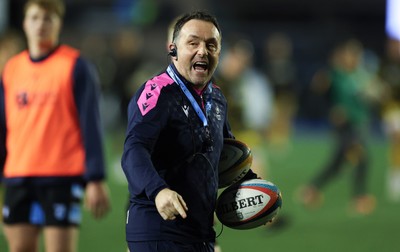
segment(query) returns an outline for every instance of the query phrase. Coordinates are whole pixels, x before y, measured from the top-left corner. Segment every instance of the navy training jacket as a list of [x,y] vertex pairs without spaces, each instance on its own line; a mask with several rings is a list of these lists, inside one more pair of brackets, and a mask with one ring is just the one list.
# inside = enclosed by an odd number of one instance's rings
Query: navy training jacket
[[[218,188],[218,165],[224,138],[233,138],[227,119],[227,102],[220,89],[211,83],[199,94],[180,76],[202,109],[207,103],[208,111],[207,115],[213,146],[213,151],[204,150],[204,130],[203,123],[178,84],[165,71],[159,75],[147,81],[137,92],[130,102],[128,109],[128,124],[122,159],[122,167],[128,180],[130,196],[130,205],[127,218],[126,231],[127,241],[161,240],[169,240],[185,242],[215,241],[215,232],[213,228],[213,220]],[[164,221],[156,209],[154,200],[158,192],[167,187],[178,192],[182,196],[188,207],[188,216],[185,220],[178,216],[175,220]]]

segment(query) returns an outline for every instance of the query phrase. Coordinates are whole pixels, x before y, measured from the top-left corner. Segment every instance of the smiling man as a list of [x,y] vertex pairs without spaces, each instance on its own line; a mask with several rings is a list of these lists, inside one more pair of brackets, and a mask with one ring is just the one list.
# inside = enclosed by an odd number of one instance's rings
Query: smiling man
[[[131,100],[128,109],[128,125],[122,160],[122,166],[128,181],[130,196],[130,206],[127,214],[126,237],[130,251],[148,252],[153,251],[172,251],[177,252],[190,251],[207,252],[214,251],[215,235],[213,228],[213,219],[218,187],[218,165],[224,138],[233,138],[227,119],[227,102],[221,91],[212,81],[213,74],[218,65],[221,48],[221,31],[215,18],[206,12],[193,12],[182,16],[176,22],[169,49],[172,62],[165,71],[144,83]],[[248,177],[256,177],[255,173],[249,172]]]
[[[169,47],[173,55],[173,63],[179,73],[188,81],[192,83],[195,89],[201,91],[210,80],[217,66],[219,59],[221,48],[221,35],[218,27],[215,26],[214,23],[197,19],[192,19],[183,24],[183,22],[178,23],[173,35],[173,41]],[[178,59],[178,47],[180,56]]]

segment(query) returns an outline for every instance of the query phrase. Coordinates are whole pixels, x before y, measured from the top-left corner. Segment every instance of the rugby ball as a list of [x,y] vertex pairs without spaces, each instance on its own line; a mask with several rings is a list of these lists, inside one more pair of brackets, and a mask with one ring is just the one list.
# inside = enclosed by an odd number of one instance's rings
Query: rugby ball
[[219,183],[218,187],[223,188],[231,185],[237,182],[245,176],[249,170],[253,161],[253,157],[250,148],[244,143],[238,140],[234,139],[225,138],[224,143],[219,162]]
[[270,182],[262,179],[250,179],[233,185],[225,189],[218,197],[216,207],[216,215],[219,221],[224,225],[230,228],[243,230],[256,228],[269,222],[277,215],[282,205],[282,200],[281,193],[277,186]]

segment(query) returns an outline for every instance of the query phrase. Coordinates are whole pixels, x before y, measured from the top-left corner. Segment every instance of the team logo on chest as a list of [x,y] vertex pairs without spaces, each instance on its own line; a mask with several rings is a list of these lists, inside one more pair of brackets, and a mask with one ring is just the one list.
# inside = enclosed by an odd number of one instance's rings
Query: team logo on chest
[[218,121],[220,121],[222,118],[221,112],[218,106],[216,106],[215,112],[215,116]]
[[17,103],[19,108],[22,108],[28,105],[28,94],[25,92],[21,92],[17,94],[16,99]]
[[187,118],[189,114],[189,106],[186,104],[185,103],[182,107],[183,112],[185,113],[185,114]]

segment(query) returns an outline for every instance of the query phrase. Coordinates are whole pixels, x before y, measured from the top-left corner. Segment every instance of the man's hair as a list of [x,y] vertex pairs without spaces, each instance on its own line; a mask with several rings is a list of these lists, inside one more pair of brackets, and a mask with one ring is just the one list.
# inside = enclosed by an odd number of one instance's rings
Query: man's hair
[[193,11],[195,12],[188,13],[181,16],[175,23],[173,32],[172,41],[174,41],[178,37],[181,30],[184,25],[185,24],[189,21],[193,19],[198,20],[200,20],[213,23],[213,24],[219,32],[221,35],[221,31],[217,20],[216,17],[204,11]]
[[65,11],[65,5],[63,1],[61,0],[29,0],[25,3],[24,10],[24,15],[25,15],[29,7],[33,5],[36,5],[50,12],[57,14],[61,19],[64,17]]

